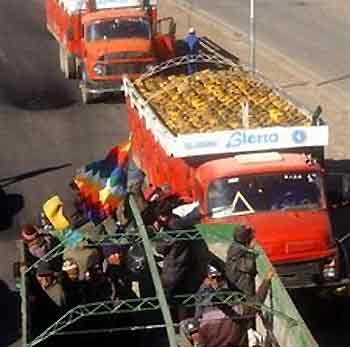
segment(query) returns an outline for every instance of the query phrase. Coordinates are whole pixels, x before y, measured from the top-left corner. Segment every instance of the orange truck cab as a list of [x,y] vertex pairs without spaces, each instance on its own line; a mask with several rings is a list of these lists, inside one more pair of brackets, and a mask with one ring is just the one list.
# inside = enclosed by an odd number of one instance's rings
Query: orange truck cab
[[288,287],[299,287],[314,286],[324,280],[332,280],[336,278],[337,250],[333,239],[326,197],[324,171],[319,165],[304,154],[295,154],[276,152],[259,153],[236,155],[230,158],[213,160],[199,166],[196,170],[195,177],[199,204],[203,209],[205,223],[235,223],[249,225],[256,231],[257,238]]
[[[83,103],[90,103],[96,95],[121,91],[123,74],[128,74],[131,78],[135,78],[152,66],[175,55],[175,24],[172,17],[157,20],[157,0],[46,0],[46,9],[47,27],[59,43],[59,53],[60,67],[66,78],[81,78],[80,85]],[[164,34],[160,33],[160,28],[167,26],[168,31]]]
[[[336,286],[349,282],[348,278],[341,277],[338,259],[338,252],[330,221],[325,180],[325,171],[319,163],[323,163],[323,149],[328,143],[328,128],[319,116],[314,118],[312,113],[304,109],[302,111],[310,120],[310,125],[300,126],[281,126],[228,130],[189,134],[175,134],[169,130],[160,117],[149,104],[136,86],[126,77],[124,85],[131,137],[133,159],[136,165],[144,171],[149,182],[154,186],[170,185],[171,190],[190,201],[198,203],[205,223],[240,223],[252,226],[256,233],[256,239],[261,244],[276,267],[285,285],[290,288]],[[318,156],[318,163],[310,154]]]

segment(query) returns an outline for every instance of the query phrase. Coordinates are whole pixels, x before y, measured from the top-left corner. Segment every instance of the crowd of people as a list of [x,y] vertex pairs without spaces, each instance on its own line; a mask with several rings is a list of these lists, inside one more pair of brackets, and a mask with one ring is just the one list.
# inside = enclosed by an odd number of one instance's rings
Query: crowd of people
[[[187,241],[177,239],[169,234],[154,240],[155,256],[158,261],[161,281],[170,306],[174,321],[179,324],[189,346],[214,347],[247,346],[248,331],[254,327],[254,318],[257,312],[251,305],[221,305],[212,303],[213,294],[224,291],[228,292],[233,291],[241,293],[254,302],[263,302],[273,273],[269,273],[256,292],[255,286],[256,266],[254,246],[254,232],[250,227],[240,226],[235,229],[233,243],[228,251],[225,267],[220,269],[211,265],[206,244],[203,240]],[[57,232],[44,212],[42,225],[23,225],[21,233],[27,254],[28,264],[38,263],[30,276],[29,298],[33,314],[43,310],[47,316],[45,323],[55,320],[65,312],[77,306],[95,302],[119,300],[137,298],[132,283],[138,282],[140,297],[155,297],[155,292],[142,248],[132,242],[125,244],[112,243],[110,237],[97,245],[84,235],[80,235],[74,225],[70,225],[69,235],[75,242],[66,242],[63,254],[46,261],[38,261],[42,258],[62,241],[62,237],[57,237]],[[147,200],[139,183],[129,188],[129,193],[116,212],[114,218],[116,233],[131,233],[137,230],[129,203],[129,197],[133,194],[149,233],[152,237],[163,230],[190,230],[202,219],[198,208],[194,207],[191,212],[180,216],[174,212],[184,202],[163,188],[158,188],[147,194]],[[174,299],[177,295],[197,293],[198,301],[194,311],[179,304]],[[61,210],[61,216],[73,223]]]

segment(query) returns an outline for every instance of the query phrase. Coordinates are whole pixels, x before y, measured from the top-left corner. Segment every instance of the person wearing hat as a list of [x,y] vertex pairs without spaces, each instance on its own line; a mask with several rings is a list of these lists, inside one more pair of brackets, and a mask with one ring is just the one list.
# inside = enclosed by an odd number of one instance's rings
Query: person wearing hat
[[254,252],[254,247],[255,243],[254,236],[254,231],[251,227],[243,225],[238,225],[235,229],[233,241],[228,249],[225,266],[225,275],[228,280],[230,288],[239,290],[249,297],[253,297],[256,291],[255,278],[257,273],[256,262],[256,252]]
[[221,291],[227,291],[228,287],[227,283],[221,271],[220,271],[215,267],[209,264],[207,271],[207,276],[204,280],[201,286],[196,295],[199,299],[198,303],[196,307],[195,318],[198,319],[202,316],[204,309],[209,307],[212,299],[212,294]]
[[21,227],[21,237],[25,244],[29,252],[33,257],[37,258],[41,258],[44,256],[56,245],[55,240],[52,236],[42,231],[33,225],[26,224]]
[[47,295],[51,303],[54,303],[57,307],[61,308],[66,305],[66,296],[62,286],[53,270],[52,269],[49,263],[45,262],[40,262],[37,268],[36,273],[36,279],[42,289]]
[[[193,318],[184,320],[180,324],[180,331],[185,338],[188,346],[217,346],[224,347],[235,346],[228,343],[231,341],[231,335],[229,329],[232,325],[226,323],[226,319],[230,319],[221,311],[222,306],[213,302],[216,293],[221,292],[229,291],[226,281],[221,271],[215,267],[209,264],[207,268],[207,275],[196,295],[197,298],[196,302],[195,315]],[[211,335],[207,338],[203,337],[203,329],[201,329],[202,321],[206,323],[206,328],[210,327],[210,328],[214,327],[215,331],[214,336]],[[217,325],[218,321],[221,324]]]
[[85,274],[87,273],[89,268],[101,263],[101,257],[99,251],[96,247],[90,247],[87,241],[83,241],[73,247],[68,247],[64,249],[63,258],[64,261],[68,260],[72,260],[76,263],[79,270],[79,280],[83,280],[85,278]]
[[79,280],[79,268],[77,262],[72,258],[68,258],[63,262],[62,271],[66,274],[68,279],[73,282],[75,282]]
[[[208,302],[202,302],[201,315],[196,317],[199,326],[198,331],[198,345],[202,347],[217,347],[248,346],[248,331],[252,330],[256,317],[260,312],[259,307],[265,301],[274,271],[270,270],[265,277],[259,286],[257,293],[245,302],[239,301],[234,304],[212,304],[208,299]],[[215,291],[225,291],[229,289],[222,288]],[[227,295],[233,295],[235,294],[228,290]]]
[[76,261],[72,258],[67,258],[69,259],[64,260],[62,268],[63,280],[63,285],[66,295],[67,306],[70,308],[74,307],[80,304],[86,303],[87,299],[87,284],[84,280],[80,280],[79,271],[79,267]]
[[102,246],[102,254],[104,258],[103,267],[104,272],[107,277],[111,280],[116,291],[115,296],[119,298],[125,299],[133,297],[132,290],[132,284],[125,262],[126,256],[126,252],[122,246],[114,244],[106,244]]
[[[199,39],[196,35],[195,29],[193,27],[189,28],[188,34],[185,39],[186,49],[186,54],[191,58],[195,57],[199,52]],[[197,71],[197,64],[193,63],[189,63],[187,66],[188,74],[190,75]]]

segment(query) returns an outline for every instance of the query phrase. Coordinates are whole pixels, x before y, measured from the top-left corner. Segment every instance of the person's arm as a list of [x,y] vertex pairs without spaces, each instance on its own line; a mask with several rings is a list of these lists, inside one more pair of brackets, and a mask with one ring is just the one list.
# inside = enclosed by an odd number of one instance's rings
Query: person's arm
[[257,291],[255,298],[256,302],[262,304],[265,300],[267,296],[268,291],[271,285],[271,281],[274,274],[275,273],[271,270],[269,270],[266,276],[261,283],[258,288]]
[[256,293],[255,297],[249,300],[249,303],[253,304],[251,305],[244,305],[243,312],[243,317],[246,316],[253,316],[259,311],[257,307],[254,305],[259,304],[263,304],[267,296],[268,292],[269,289],[271,285],[271,281],[274,274],[275,273],[271,270],[270,270],[265,277],[259,286]]

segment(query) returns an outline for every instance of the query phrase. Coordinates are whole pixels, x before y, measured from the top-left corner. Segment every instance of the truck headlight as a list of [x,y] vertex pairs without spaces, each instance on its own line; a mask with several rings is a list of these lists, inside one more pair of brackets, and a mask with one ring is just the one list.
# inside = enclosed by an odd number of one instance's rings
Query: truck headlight
[[336,279],[338,275],[336,258],[333,258],[329,259],[325,262],[322,273],[324,279],[327,280],[332,280]]
[[106,73],[106,66],[102,64],[96,64],[93,69],[96,74],[100,76],[105,75]]

